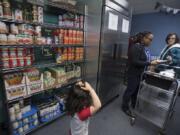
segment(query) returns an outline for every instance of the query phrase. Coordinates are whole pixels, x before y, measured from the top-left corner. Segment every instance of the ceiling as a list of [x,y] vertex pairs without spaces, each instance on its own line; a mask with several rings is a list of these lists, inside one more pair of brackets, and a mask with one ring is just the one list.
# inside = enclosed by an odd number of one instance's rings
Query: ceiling
[[133,14],[140,14],[147,13],[158,12],[158,11],[154,9],[155,6],[157,2],[159,2],[165,5],[173,8],[177,8],[180,9],[180,0],[129,0],[129,1],[131,4],[133,8]]

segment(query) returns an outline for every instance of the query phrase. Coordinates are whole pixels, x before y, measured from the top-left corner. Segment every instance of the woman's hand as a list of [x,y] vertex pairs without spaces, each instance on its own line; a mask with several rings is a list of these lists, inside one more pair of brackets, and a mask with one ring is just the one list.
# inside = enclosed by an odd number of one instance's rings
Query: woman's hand
[[153,62],[152,60],[150,64],[152,65],[156,65],[159,64],[158,60],[153,60]]

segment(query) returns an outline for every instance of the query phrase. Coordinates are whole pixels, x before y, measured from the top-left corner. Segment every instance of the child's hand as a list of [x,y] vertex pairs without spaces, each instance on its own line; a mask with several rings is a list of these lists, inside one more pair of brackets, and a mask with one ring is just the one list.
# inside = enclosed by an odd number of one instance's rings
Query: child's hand
[[88,91],[92,90],[92,87],[91,86],[88,82],[84,82],[84,83],[81,81],[76,84],[79,85],[84,91]]

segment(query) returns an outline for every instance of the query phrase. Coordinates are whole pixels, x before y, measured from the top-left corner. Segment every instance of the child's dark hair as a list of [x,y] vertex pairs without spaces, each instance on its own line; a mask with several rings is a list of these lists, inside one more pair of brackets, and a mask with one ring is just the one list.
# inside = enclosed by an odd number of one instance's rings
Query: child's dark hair
[[74,86],[70,92],[67,99],[66,104],[66,110],[68,113],[69,114],[72,116],[74,116],[75,113],[79,112],[86,107],[88,107],[92,104],[92,100],[91,96],[90,96],[88,91],[86,91],[82,90],[80,86],[78,85],[74,85]]

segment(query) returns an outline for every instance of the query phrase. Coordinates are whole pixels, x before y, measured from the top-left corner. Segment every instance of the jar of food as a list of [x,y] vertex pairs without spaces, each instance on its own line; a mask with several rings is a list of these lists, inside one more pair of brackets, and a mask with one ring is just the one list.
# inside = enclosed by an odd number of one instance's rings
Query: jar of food
[[9,57],[12,58],[16,58],[17,54],[16,56],[16,48],[9,48]]
[[2,48],[1,50],[0,48],[0,53],[2,58],[9,58],[9,49],[7,48]]
[[22,113],[20,112],[16,114],[16,119],[18,120],[22,119]]
[[47,37],[46,41],[48,45],[49,43],[49,45],[52,44],[52,38],[51,37]]
[[9,59],[10,68],[13,68],[18,66],[17,61],[17,59]]
[[26,52],[25,50],[27,49],[21,48],[17,48],[17,57],[23,57]]
[[17,58],[18,65],[19,67],[23,67],[25,64],[24,63],[24,59],[23,58],[19,58],[18,60]]
[[36,26],[35,29],[36,36],[41,37],[41,26]]
[[31,66],[32,64],[32,62],[31,57],[25,57],[25,66]]

